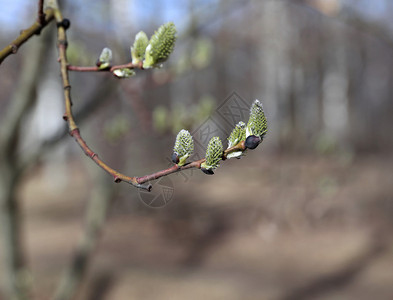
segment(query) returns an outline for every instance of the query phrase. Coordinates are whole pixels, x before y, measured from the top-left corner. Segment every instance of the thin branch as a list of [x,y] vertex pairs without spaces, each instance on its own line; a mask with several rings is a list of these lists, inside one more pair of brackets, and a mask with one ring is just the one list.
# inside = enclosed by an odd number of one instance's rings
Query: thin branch
[[142,64],[142,63],[135,64],[131,62],[129,63],[120,65],[108,66],[109,67],[103,69],[98,67],[99,66],[79,66],[67,65],[67,70],[71,71],[84,72],[113,72],[114,70],[126,68],[131,69],[143,69]]
[[[117,171],[110,167],[99,158],[98,155],[91,150],[81,136],[78,128],[74,128],[74,129],[70,131],[70,135],[75,139],[86,155],[91,158],[94,162],[113,177],[115,182],[118,183],[122,181],[143,189],[150,191],[152,187],[151,184],[143,185],[136,181],[136,177],[131,177],[123,174]],[[70,122],[69,127],[71,128]]]
[[[88,118],[91,115],[110,99],[110,95],[115,91],[111,82],[107,80],[103,80],[97,84],[93,89],[92,87],[93,93],[90,93],[88,98],[84,101],[82,105],[74,114],[75,118],[81,122]],[[41,142],[41,143],[29,156],[25,155],[19,160],[21,160],[18,166],[18,173],[22,174],[26,169],[36,164],[39,159],[49,150],[60,142],[64,138],[69,134],[67,127],[64,127],[60,132],[53,136]]]
[[142,189],[151,190],[151,184],[145,185],[140,184],[136,181],[136,177],[127,176],[113,169],[101,160],[95,152],[91,150],[81,136],[78,126],[76,125],[72,111],[71,88],[69,80],[67,65],[68,65],[66,53],[67,45],[66,29],[60,24],[63,24],[63,17],[57,5],[57,1],[53,1],[54,7],[53,6],[56,22],[61,25],[58,28],[58,46],[61,74],[64,92],[65,104],[65,109],[66,111],[63,118],[67,121],[69,129],[71,135],[79,145],[87,156],[91,158],[94,162],[112,176],[115,182],[119,182],[123,181]]
[[21,46],[23,44],[28,40],[35,34],[39,34],[41,31],[41,29],[45,27],[49,22],[53,20],[54,16],[54,13],[52,9],[49,9],[45,11],[45,18],[43,23],[37,21],[27,29],[21,31],[21,32],[18,38],[17,38],[8,45],[3,49],[0,52],[0,65],[4,59],[10,55],[13,54],[17,53],[18,50]]
[[95,66],[78,66],[68,65],[67,68],[67,70],[71,71],[84,72],[108,72],[109,70],[109,68],[101,69],[99,67]]
[[[68,63],[66,53],[68,43],[67,41],[66,30],[63,25],[63,17],[57,5],[57,1],[54,0],[54,7],[53,7],[57,24],[59,24],[58,29],[58,43],[59,59],[64,92],[65,104],[65,113],[63,117],[68,124],[70,135],[74,138],[85,154],[99,166],[113,177],[116,183],[123,181],[136,187],[150,191],[152,187],[152,184],[144,185],[145,183],[173,173],[192,168],[201,168],[201,164],[206,160],[203,159],[189,163],[183,166],[179,166],[176,164],[167,169],[156,172],[152,174],[139,177],[131,177],[123,174],[115,170],[102,161],[98,156],[87,144],[81,136],[79,128],[75,122],[72,110],[71,89],[68,72],[69,70],[80,71],[100,71],[98,67],[80,67],[70,66]],[[240,150],[242,151],[247,150],[243,141],[230,148],[225,150],[222,156],[222,160],[226,159],[228,154]],[[111,71],[123,68],[142,68],[141,64],[135,65],[137,64],[128,63],[128,64],[113,66],[103,70]]]
[[181,171],[192,168],[200,168],[201,164],[206,160],[204,159],[200,159],[202,160],[194,161],[183,166],[179,166],[176,164],[166,169],[156,172],[152,174],[143,176],[136,179],[138,183],[144,183],[153,180],[155,180],[161,177],[165,176]]

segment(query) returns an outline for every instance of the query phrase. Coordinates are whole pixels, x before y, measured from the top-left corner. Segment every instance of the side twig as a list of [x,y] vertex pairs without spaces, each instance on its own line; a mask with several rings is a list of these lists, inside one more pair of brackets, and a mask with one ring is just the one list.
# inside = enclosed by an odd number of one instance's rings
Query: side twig
[[49,22],[53,20],[54,16],[54,13],[52,9],[45,10],[45,14],[43,22],[37,21],[27,29],[21,31],[20,35],[13,41],[8,45],[0,51],[0,64],[2,63],[5,58],[12,54],[15,54],[21,46],[23,44],[28,40],[34,35],[40,33],[42,28],[44,28]]

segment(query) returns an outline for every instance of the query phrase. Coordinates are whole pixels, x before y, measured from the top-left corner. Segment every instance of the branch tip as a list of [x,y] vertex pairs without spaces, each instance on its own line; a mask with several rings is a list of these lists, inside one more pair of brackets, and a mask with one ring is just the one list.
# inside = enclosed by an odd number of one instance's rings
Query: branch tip
[[145,185],[141,184],[137,184],[136,187],[142,189],[147,190],[145,191],[151,192],[152,188],[152,185],[150,184]]
[[54,12],[52,9],[51,9],[46,10],[45,18],[45,21],[42,25],[40,22],[36,21],[28,28],[20,31],[20,35],[12,42],[0,51],[0,63],[8,56],[17,52],[18,48],[28,40],[34,35],[39,33],[43,27],[45,27],[54,17]]

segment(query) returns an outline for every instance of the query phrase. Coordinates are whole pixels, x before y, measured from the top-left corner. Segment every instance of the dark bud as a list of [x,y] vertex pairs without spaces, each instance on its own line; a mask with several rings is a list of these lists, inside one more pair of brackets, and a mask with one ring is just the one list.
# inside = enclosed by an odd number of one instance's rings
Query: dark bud
[[13,54],[17,53],[18,49],[18,46],[14,44],[12,44],[11,47],[11,51]]
[[253,135],[251,135],[247,137],[245,141],[245,147],[249,149],[254,149],[260,144],[261,140],[261,138],[257,136]]
[[99,59],[97,59],[96,64],[97,67],[100,67],[102,63],[101,62]]
[[172,162],[176,164],[179,162],[179,158],[176,152],[173,152],[171,158]]
[[203,172],[204,173],[208,175],[213,175],[214,173],[212,169],[208,169],[202,168],[201,169]]
[[62,23],[62,27],[66,30],[70,27],[70,20],[68,19],[62,19],[64,20],[60,23]]

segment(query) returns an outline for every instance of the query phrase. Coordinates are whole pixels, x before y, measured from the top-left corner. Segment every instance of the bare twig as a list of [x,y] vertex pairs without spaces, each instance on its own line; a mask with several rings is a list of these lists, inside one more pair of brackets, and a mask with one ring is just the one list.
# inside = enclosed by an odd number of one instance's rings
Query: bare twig
[[[117,89],[113,89],[113,86],[109,80],[103,80],[96,84],[96,87],[92,88],[93,92],[89,94],[89,97],[84,101],[82,106],[74,113],[75,119],[76,119],[82,122],[95,112],[96,110],[110,99],[110,95]],[[18,166],[18,173],[22,174],[27,168],[34,166],[41,157],[47,153],[50,149],[56,145],[68,135],[68,130],[65,126],[62,130],[55,135],[41,142],[30,155],[25,155],[21,157]]]
[[87,156],[91,158],[94,162],[112,176],[115,182],[119,182],[123,181],[142,189],[151,190],[151,184],[145,185],[139,184],[134,177],[127,176],[117,171],[110,167],[100,159],[96,153],[92,151],[80,135],[80,131],[77,125],[76,125],[72,111],[71,86],[69,80],[67,65],[68,65],[66,53],[67,45],[66,29],[60,24],[63,24],[63,17],[57,5],[57,1],[52,1],[54,5],[55,20],[56,19],[58,25],[58,47],[62,81],[63,85],[66,111],[64,115],[64,118],[68,123],[70,134],[76,141]]
[[45,22],[45,15],[43,7],[44,7],[44,0],[39,0],[38,3],[38,21],[42,26]]
[[10,44],[0,51],[0,65],[4,59],[8,56],[17,52],[21,45],[31,38],[34,34],[38,34],[40,33],[42,28],[43,28],[52,20],[53,20],[54,15],[53,10],[49,9],[45,11],[45,15],[44,22],[40,23],[42,22],[37,21],[27,29],[21,31],[20,36],[10,43]]

